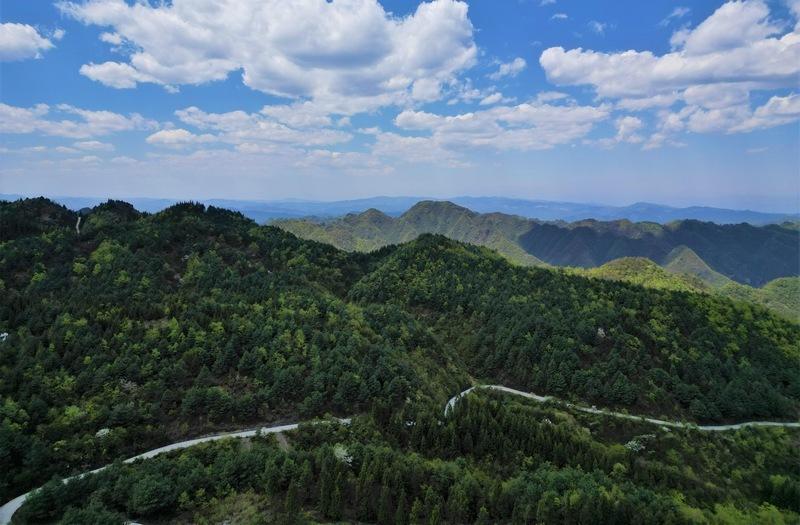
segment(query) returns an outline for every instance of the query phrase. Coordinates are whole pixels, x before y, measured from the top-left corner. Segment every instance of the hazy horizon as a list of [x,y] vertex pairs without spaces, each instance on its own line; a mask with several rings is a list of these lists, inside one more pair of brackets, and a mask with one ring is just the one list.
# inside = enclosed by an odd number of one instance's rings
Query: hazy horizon
[[95,200],[103,202],[107,200],[118,200],[128,202],[140,200],[145,201],[166,201],[177,202],[194,201],[198,202],[225,201],[245,203],[318,203],[322,204],[355,201],[364,201],[376,199],[407,199],[421,201],[427,200],[438,201],[448,201],[460,199],[504,199],[555,204],[559,203],[590,206],[622,208],[644,204],[678,209],[687,208],[708,208],[727,209],[736,211],[783,215],[795,215],[800,214],[800,210],[765,209],[753,208],[737,208],[704,204],[692,204],[682,205],[663,202],[643,201],[624,202],[619,204],[597,201],[584,201],[560,199],[533,198],[499,195],[446,195],[442,196],[428,195],[371,195],[363,197],[357,197],[337,199],[311,199],[299,197],[282,197],[273,199],[209,197],[159,197],[136,195],[127,195],[107,196],[80,194],[82,195],[71,195],[46,193],[31,193],[27,194],[13,193],[0,193],[0,200],[10,197],[34,198],[43,197],[56,201],[63,199],[78,199]]

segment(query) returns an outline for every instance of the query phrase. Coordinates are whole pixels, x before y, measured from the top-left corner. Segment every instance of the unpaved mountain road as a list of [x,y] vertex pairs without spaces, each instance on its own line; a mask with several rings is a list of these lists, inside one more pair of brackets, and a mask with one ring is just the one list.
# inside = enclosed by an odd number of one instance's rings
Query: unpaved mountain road
[[552,396],[543,396],[532,393],[521,391],[501,385],[478,385],[469,388],[451,398],[447,403],[445,409],[446,415],[463,396],[477,389],[496,390],[534,400],[541,403],[548,402],[560,403],[572,409],[584,412],[651,423],[656,425],[675,428],[690,428],[702,431],[723,431],[734,430],[752,426],[764,426],[794,428],[800,428],[800,422],[751,421],[733,424],[715,425],[699,425],[691,423],[676,421],[669,421],[591,407],[587,407],[566,402]]
[[[762,426],[796,428],[800,428],[800,422],[751,421],[733,424],[719,425],[700,425],[677,421],[669,421],[572,404],[551,396],[543,396],[528,392],[521,391],[501,385],[478,385],[469,388],[450,398],[445,407],[445,414],[452,410],[456,403],[467,394],[478,389],[494,390],[531,399],[540,403],[551,402],[560,403],[574,410],[590,413],[644,422],[666,427],[679,428],[688,428],[704,431],[724,431],[735,430],[751,426]],[[151,450],[125,460],[124,463],[131,463],[138,460],[151,458],[167,452],[187,448],[202,443],[229,438],[242,438],[253,437],[259,432],[263,434],[279,433],[296,429],[303,423],[290,424],[228,432],[187,440],[167,445]],[[9,523],[13,515],[21,506],[31,491],[12,500],[0,507],[0,525],[5,525]],[[108,467],[104,466],[94,470],[65,479],[65,481],[85,475],[95,473]],[[337,420],[345,424],[349,424],[350,418]]]
[[[188,448],[201,443],[230,438],[245,438],[254,437],[257,433],[264,434],[274,434],[297,429],[301,423],[288,424],[229,432],[211,435],[169,444],[143,453],[124,460],[124,463],[132,463],[138,460],[151,458],[167,452]],[[17,497],[0,507],[0,525],[5,525],[9,523],[13,515],[21,506],[32,491]],[[108,467],[107,465],[94,470],[64,479],[64,482],[89,474],[100,472]],[[349,424],[350,418],[338,419],[339,423]]]

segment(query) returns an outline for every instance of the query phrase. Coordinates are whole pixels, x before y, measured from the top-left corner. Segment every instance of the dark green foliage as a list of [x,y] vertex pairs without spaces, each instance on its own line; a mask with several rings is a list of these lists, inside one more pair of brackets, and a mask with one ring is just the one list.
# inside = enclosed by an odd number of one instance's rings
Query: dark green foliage
[[692,220],[678,221],[663,226],[653,223],[632,223],[626,220],[604,223],[592,220],[568,224],[536,224],[519,239],[520,245],[529,253],[548,263],[561,266],[593,267],[621,257],[645,257],[659,263],[668,263],[672,250],[679,247],[688,247],[712,268],[727,277],[744,284],[759,286],[779,277],[796,276],[800,273],[800,232],[776,225],[757,227],[748,224],[724,225]]
[[[616,462],[635,477],[650,472],[619,461],[618,452],[562,427],[520,422],[507,412],[479,413],[492,424],[438,422],[445,400],[470,382],[498,380],[537,391],[625,407],[638,412],[704,420],[796,417],[800,398],[800,328],[757,308],[700,294],[657,291],[623,283],[599,281],[550,270],[514,267],[490,252],[431,235],[369,254],[350,254],[267,227],[260,227],[240,214],[187,202],[153,215],[139,214],[123,203],[109,202],[83,216],[80,236],[67,214],[62,222],[48,220],[0,244],[0,332],[10,333],[0,347],[0,499],[6,500],[57,475],[74,474],[186,436],[266,421],[307,419],[330,411],[339,415],[367,414],[374,424],[352,448],[353,464],[342,462],[328,430],[316,428],[301,432],[296,444],[308,453],[237,454],[214,466],[225,486],[216,486],[199,470],[175,470],[170,463],[145,462],[136,475],[105,479],[130,467],[119,467],[63,488],[53,482],[28,506],[31,519],[52,520],[51,508],[64,509],[85,494],[101,492],[92,512],[158,516],[197,499],[197,489],[220,498],[252,489],[276,495],[275,510],[312,507],[331,520],[341,516],[398,523],[404,504],[410,522],[474,522],[483,504],[493,520],[563,519],[564,484],[586,482],[592,499],[610,489]],[[796,489],[793,473],[763,470],[790,480],[759,483],[761,497],[785,505]],[[498,494],[514,487],[511,477],[552,488],[553,493],[520,491],[517,509]],[[46,201],[0,204],[1,214],[41,217]],[[665,499],[655,490],[624,508],[664,514]],[[461,456],[481,463],[499,460],[498,473],[459,463]],[[515,470],[525,457],[535,458],[536,467],[523,474]],[[368,437],[386,430],[380,444]],[[285,494],[295,479],[297,496]],[[103,482],[108,494],[90,485]],[[424,455],[425,469],[414,465]],[[652,476],[673,476],[670,469]]]
[[352,251],[371,251],[387,245],[410,241],[425,233],[439,234],[455,240],[491,248],[515,263],[523,265],[552,265],[591,268],[625,256],[647,258],[680,274],[689,273],[716,287],[719,280],[730,280],[757,287],[779,277],[800,276],[800,231],[786,226],[771,225],[758,227],[743,223],[722,225],[694,220],[676,221],[665,225],[649,222],[583,220],[571,223],[546,223],[502,213],[480,214],[449,202],[421,201],[397,218],[392,218],[374,209],[332,220],[298,219],[275,221],[275,225],[303,238],[329,243],[339,248]]
[[637,411],[655,414],[687,413],[700,420],[783,417],[795,418],[800,394],[800,328],[758,308],[701,294],[648,290],[621,283],[591,280],[549,270],[513,267],[483,249],[465,246],[437,236],[422,236],[416,242],[379,253],[384,256],[382,265],[354,285],[349,296],[362,303],[393,303],[425,316],[469,361],[472,373],[542,393],[553,393],[605,405],[637,407]]
[[[541,406],[528,406],[499,395],[470,395],[444,420],[430,412],[426,444],[413,442],[419,430],[405,426],[379,428],[371,418],[360,418],[349,428],[330,425],[307,427],[291,438],[292,450],[281,450],[272,438],[256,439],[246,447],[236,440],[206,444],[134,465],[118,464],[98,475],[64,485],[59,483],[33,496],[14,519],[21,523],[66,519],[76,512],[65,508],[89,502],[84,511],[142,517],[131,502],[138,496],[124,488],[146,485],[155,477],[168,476],[174,483],[159,519],[168,520],[182,511],[196,514],[193,523],[222,505],[220,499],[231,494],[259,494],[263,510],[272,509],[284,524],[301,522],[310,513],[336,520],[383,524],[448,523],[621,523],[797,523],[793,491],[799,479],[797,437],[781,429],[749,429],[726,435],[669,432],[633,422],[610,422],[583,415],[573,416]],[[305,474],[296,465],[311,464],[311,478],[303,482],[322,497],[303,497],[298,489]],[[634,439],[643,439],[646,445],[635,452],[621,444]],[[465,435],[476,436],[473,451],[464,451]],[[263,465],[273,465],[272,472],[264,472]]]

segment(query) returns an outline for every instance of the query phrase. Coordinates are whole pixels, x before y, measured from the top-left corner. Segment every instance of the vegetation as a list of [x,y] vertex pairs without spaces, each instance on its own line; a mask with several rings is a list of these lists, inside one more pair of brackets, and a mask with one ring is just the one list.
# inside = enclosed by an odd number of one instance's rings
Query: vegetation
[[594,267],[614,259],[629,256],[645,257],[663,265],[671,265],[687,247],[714,271],[739,283],[758,287],[778,277],[798,276],[800,255],[800,231],[774,225],[756,227],[748,224],[722,225],[691,220],[677,221],[664,225],[653,223],[632,223],[626,220],[607,222],[588,220],[567,224],[536,224],[520,238],[520,245],[528,252],[551,264],[562,266]]
[[[427,522],[528,519],[542,509],[543,522],[554,522],[574,511],[563,506],[573,488],[622,522],[634,515],[679,516],[683,511],[666,486],[614,479],[613,458],[633,475],[634,468],[615,456],[572,454],[584,446],[558,434],[560,452],[534,454],[541,442],[506,444],[501,433],[471,434],[472,445],[453,442],[469,434],[436,422],[446,399],[475,380],[500,382],[530,390],[654,415],[708,421],[797,417],[800,404],[800,328],[761,308],[704,294],[649,289],[627,283],[586,278],[562,271],[514,266],[489,250],[430,235],[368,254],[348,253],[253,222],[236,213],[188,202],[153,215],[141,214],[125,203],[110,201],[89,211],[76,233],[77,215],[41,199],[0,204],[0,218],[13,217],[0,248],[0,331],[9,334],[0,346],[0,500],[6,500],[53,477],[77,473],[189,435],[260,422],[304,419],[330,412],[340,415],[364,414],[364,422],[331,437],[322,428],[300,434],[318,436],[288,452],[269,445],[253,448],[253,455],[226,453],[220,444],[134,467],[119,465],[100,476],[62,488],[51,483],[41,512],[30,510],[29,521],[61,519],[68,523],[106,522],[119,515],[150,516],[175,506],[200,513],[208,497],[235,508],[241,500],[259,506],[272,499],[333,518],[363,511],[335,502],[352,502],[366,452],[381,457],[369,502],[391,502],[362,512],[380,523],[406,513]],[[775,474],[777,497],[731,492],[733,504],[753,517],[765,502],[786,512],[797,476],[789,460],[774,469],[762,459],[749,468],[762,477]],[[308,461],[315,491],[327,487],[316,504],[290,476],[267,484],[263,472],[269,462],[283,465],[290,456],[304,477]],[[711,490],[703,476],[686,504],[708,517],[730,501]],[[452,483],[475,478],[467,510],[451,510]],[[329,458],[340,441],[354,457],[352,470]],[[758,435],[787,456],[787,444],[777,431]],[[99,491],[87,505],[67,511],[69,502]],[[459,415],[475,424],[495,408]],[[383,481],[386,465],[407,478]],[[493,495],[481,504],[474,494]]]
[[448,202],[421,201],[396,219],[374,209],[358,214],[350,214],[338,219],[319,221],[308,219],[280,220],[272,224],[303,238],[327,243],[348,251],[369,252],[391,244],[396,244],[410,241],[425,233],[440,234],[452,239],[491,248],[515,263],[523,265],[542,266],[543,262],[520,247],[518,243],[518,237],[530,228],[531,221],[525,218],[498,213],[480,214]]
[[571,268],[570,271],[580,275],[626,282],[652,288],[670,290],[713,294],[739,301],[762,305],[781,316],[800,323],[800,277],[790,277],[775,279],[761,288],[755,288],[737,283],[711,270],[696,256],[689,258],[685,257],[688,251],[692,253],[688,248],[682,252],[681,261],[693,260],[699,264],[671,264],[663,268],[645,258],[622,258],[611,261],[599,267],[590,269]]
[[124,518],[157,519],[173,523],[296,523],[337,521],[398,524],[459,523],[651,523],[702,524],[799,523],[798,436],[782,429],[749,429],[730,434],[704,434],[693,431],[669,431],[633,422],[607,421],[595,416],[571,414],[494,395],[473,394],[463,399],[446,418],[435,406],[412,415],[404,407],[388,419],[371,416],[358,418],[351,426],[319,425],[306,427],[291,435],[288,446],[282,446],[270,435],[245,444],[234,440],[202,445],[132,465],[118,463],[99,474],[62,484],[55,479],[29,499],[14,519],[19,523],[58,521],[62,523],[123,523]]
[[[572,223],[543,223],[501,213],[479,214],[450,202],[419,202],[396,220],[374,209],[332,220],[297,219],[276,221],[275,225],[300,237],[330,244],[347,251],[370,252],[387,245],[410,241],[425,233],[440,234],[452,239],[493,249],[515,264],[530,266],[554,265],[588,269],[587,275],[629,282],[655,288],[712,293],[764,306],[789,319],[800,320],[800,313],[792,283],[800,282],[800,235],[786,225],[757,228],[746,224],[723,226],[695,221],[678,221],[665,226],[653,223],[634,223],[625,220],[608,222],[589,220]],[[767,283],[762,290],[743,283],[763,284],[765,278],[784,276],[789,276],[778,294]],[[731,277],[713,269],[687,244],[694,246],[720,265]],[[657,263],[673,277],[646,261]]]

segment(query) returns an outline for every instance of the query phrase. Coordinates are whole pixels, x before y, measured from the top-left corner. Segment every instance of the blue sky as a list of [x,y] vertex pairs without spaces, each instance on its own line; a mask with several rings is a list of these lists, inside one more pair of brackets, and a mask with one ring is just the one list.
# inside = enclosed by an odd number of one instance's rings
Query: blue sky
[[800,211],[800,0],[666,2],[567,0],[380,2],[365,0],[174,0],[170,2],[127,2],[123,0],[29,1],[3,2],[0,37],[0,193],[129,197],[276,199],[290,197],[329,200],[377,195],[492,195],[623,204],[644,201],[681,205],[701,204],[775,211]]

